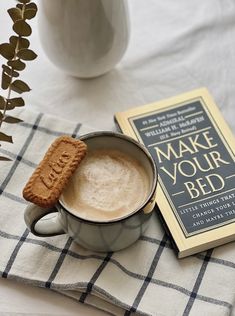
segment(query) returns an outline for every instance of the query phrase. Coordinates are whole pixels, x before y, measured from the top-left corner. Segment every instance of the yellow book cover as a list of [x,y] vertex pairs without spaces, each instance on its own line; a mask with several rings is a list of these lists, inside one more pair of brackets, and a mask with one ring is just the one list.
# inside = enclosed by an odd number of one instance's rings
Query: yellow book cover
[[115,114],[115,119],[122,132],[134,138],[146,146],[156,163],[159,175],[156,201],[164,224],[173,239],[179,258],[184,257],[235,240],[235,161],[234,157],[235,147],[234,137],[207,89],[202,88],[162,101],[145,105]]

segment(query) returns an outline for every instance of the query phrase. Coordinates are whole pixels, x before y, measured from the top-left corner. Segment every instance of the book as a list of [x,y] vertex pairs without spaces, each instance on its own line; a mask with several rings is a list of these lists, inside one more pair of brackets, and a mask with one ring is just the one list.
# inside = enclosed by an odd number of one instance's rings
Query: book
[[158,171],[158,182],[156,200],[164,225],[171,236],[179,258],[185,257],[226,243],[235,240],[235,143],[233,135],[222,115],[206,88],[202,88],[162,101],[145,105],[115,114],[115,120],[122,132],[134,138],[146,146],[155,161]]

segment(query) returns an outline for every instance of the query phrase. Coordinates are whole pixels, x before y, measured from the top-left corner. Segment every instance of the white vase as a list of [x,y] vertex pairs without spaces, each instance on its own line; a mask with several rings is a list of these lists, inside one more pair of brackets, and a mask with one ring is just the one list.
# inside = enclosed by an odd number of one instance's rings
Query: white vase
[[39,5],[39,32],[42,45],[47,55],[52,62],[67,73],[82,78],[89,78],[99,76],[109,71],[120,61],[126,50],[128,44],[130,31],[129,24],[129,14],[127,0],[40,0]]

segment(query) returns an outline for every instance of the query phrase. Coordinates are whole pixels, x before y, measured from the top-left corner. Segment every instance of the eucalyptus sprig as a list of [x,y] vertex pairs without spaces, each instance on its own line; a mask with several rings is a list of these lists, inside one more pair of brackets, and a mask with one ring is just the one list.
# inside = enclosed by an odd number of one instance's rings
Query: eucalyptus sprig
[[[18,118],[8,115],[8,111],[12,110],[17,107],[21,107],[25,105],[25,103],[22,97],[16,97],[12,98],[12,92],[20,94],[31,90],[27,83],[18,79],[20,71],[24,70],[26,66],[25,61],[29,61],[34,60],[37,56],[33,50],[29,49],[30,43],[28,39],[32,32],[31,26],[29,25],[27,20],[30,20],[36,16],[37,12],[37,5],[29,0],[17,0],[16,7],[9,8],[8,13],[13,22],[13,30],[16,35],[11,36],[8,43],[2,43],[0,46],[0,54],[8,61],[2,65],[2,77],[1,86],[3,90],[6,90],[6,96],[0,95],[0,129],[3,123],[7,123],[11,124],[23,121]],[[8,142],[13,143],[12,136],[6,134],[0,131],[0,142]],[[0,156],[0,160],[10,160],[8,157]]]

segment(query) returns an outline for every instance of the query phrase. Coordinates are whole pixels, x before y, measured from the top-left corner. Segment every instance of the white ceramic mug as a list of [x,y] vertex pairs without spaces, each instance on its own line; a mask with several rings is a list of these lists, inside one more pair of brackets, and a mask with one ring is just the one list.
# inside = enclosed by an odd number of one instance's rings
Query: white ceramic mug
[[[157,181],[157,172],[155,164],[151,156],[145,147],[129,137],[121,134],[110,132],[95,132],[80,137],[87,145],[90,149],[112,149],[119,150],[137,159],[144,168],[147,174],[149,182],[149,191],[145,200],[135,210],[128,214],[119,218],[111,220],[97,221],[85,219],[80,217],[71,212],[60,199],[55,207],[48,209],[41,208],[31,203],[26,209],[25,214],[25,222],[33,234],[44,237],[67,233],[70,236],[79,244],[86,248],[97,251],[114,251],[122,249],[134,243],[143,233],[148,226],[155,204],[155,197]],[[44,216],[55,212],[48,218],[43,219]]]

